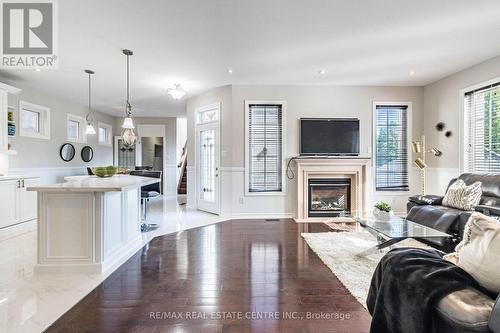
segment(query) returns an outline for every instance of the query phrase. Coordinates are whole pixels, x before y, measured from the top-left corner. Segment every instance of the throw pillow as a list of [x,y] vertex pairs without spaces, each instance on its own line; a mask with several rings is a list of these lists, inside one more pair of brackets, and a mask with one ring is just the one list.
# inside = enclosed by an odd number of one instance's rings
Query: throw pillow
[[444,259],[452,262],[463,269],[471,275],[478,283],[491,292],[496,294],[500,292],[500,268],[498,256],[500,253],[500,224],[497,220],[477,212],[474,212],[469,219],[465,227],[463,239],[455,248],[456,252],[444,256]]
[[469,211],[474,209],[479,203],[482,195],[481,182],[476,182],[468,186],[465,183],[462,179],[459,179],[451,185],[448,189],[443,200],[443,206],[446,206],[460,209]]

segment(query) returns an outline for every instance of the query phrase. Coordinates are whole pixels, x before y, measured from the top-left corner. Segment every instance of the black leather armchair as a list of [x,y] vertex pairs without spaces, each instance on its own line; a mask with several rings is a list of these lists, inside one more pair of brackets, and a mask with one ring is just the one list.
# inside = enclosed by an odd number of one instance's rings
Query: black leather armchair
[[[478,332],[489,332],[500,333],[500,296],[487,295],[473,288],[462,290],[454,292],[443,298],[436,304],[433,319],[434,333],[455,333]],[[410,197],[407,206],[408,213],[407,218],[415,222],[452,234],[453,238],[426,240],[420,240],[447,252],[453,251],[454,247],[461,241],[464,227],[473,212],[442,206],[443,196],[435,195],[418,195]],[[466,173],[458,176],[468,185],[480,180],[482,184],[482,195],[480,203],[475,210],[487,215],[500,216],[500,174],[480,174]],[[447,187],[457,180],[452,179]]]

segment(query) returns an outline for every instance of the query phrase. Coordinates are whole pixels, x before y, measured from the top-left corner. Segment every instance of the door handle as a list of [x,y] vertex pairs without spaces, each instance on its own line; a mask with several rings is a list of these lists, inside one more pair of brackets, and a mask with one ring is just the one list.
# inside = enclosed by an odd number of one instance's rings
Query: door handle
[[16,187],[19,188],[21,187],[21,182],[19,179],[16,183]]
[[21,181],[22,183],[21,187],[24,188],[25,187],[25,183],[23,178]]

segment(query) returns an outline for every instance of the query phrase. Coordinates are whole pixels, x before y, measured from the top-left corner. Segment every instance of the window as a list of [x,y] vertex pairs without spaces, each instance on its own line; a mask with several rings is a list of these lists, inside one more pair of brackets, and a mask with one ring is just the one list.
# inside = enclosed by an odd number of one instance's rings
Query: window
[[494,84],[482,87],[478,89],[467,92],[464,96],[464,156],[463,161],[464,170],[470,172],[500,172],[500,82]]
[[112,144],[112,126],[104,123],[99,122],[98,125],[98,141],[99,145],[107,146],[111,146]]
[[219,118],[219,105],[211,105],[213,106],[209,106],[205,109],[199,111],[198,114],[198,118],[197,123],[204,123],[218,120]]
[[68,114],[67,117],[67,140],[71,142],[80,143],[87,143],[87,137],[85,131],[86,126],[86,122],[85,118],[76,115]]
[[77,141],[79,136],[79,123],[78,121],[70,120],[68,122],[68,140]]
[[22,118],[21,122],[22,126],[22,128],[25,132],[32,133],[40,133],[40,113],[35,111],[27,110],[22,110],[21,116]]
[[284,193],[284,187],[285,183],[283,170],[284,152],[284,132],[283,128],[284,118],[284,102],[263,101],[245,101],[246,117],[246,163],[245,167],[246,183],[246,195],[259,194],[269,194]]
[[375,103],[374,108],[375,159],[375,183],[376,191],[409,191],[408,166],[408,122],[411,104],[401,103]]
[[50,109],[43,106],[38,105],[30,103],[24,101],[20,101],[19,105],[20,115],[20,128],[19,132],[20,136],[45,139],[50,139]]

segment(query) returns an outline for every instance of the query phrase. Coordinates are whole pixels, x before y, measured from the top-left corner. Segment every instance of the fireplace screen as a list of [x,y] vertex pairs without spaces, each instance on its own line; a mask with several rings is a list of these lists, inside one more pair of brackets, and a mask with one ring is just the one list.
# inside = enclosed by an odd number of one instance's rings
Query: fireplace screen
[[334,179],[309,179],[309,193],[308,198],[309,202],[308,217],[329,217],[346,216],[350,214],[350,204],[351,182],[350,178]]

